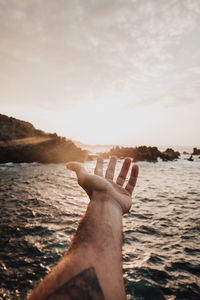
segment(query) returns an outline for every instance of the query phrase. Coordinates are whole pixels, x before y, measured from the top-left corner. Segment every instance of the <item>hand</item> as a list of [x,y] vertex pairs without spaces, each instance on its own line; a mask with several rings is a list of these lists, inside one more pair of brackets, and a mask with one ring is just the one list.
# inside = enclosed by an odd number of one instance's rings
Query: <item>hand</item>
[[71,170],[75,172],[77,176],[79,185],[84,189],[92,200],[93,195],[97,193],[103,194],[106,198],[113,199],[118,206],[122,209],[123,214],[129,211],[131,207],[132,202],[131,197],[133,191],[136,184],[139,169],[137,165],[133,165],[129,179],[127,184],[124,189],[123,187],[131,162],[131,158],[126,158],[123,163],[121,170],[116,181],[116,183],[113,181],[114,173],[117,161],[117,158],[114,156],[110,159],[105,176],[103,178],[103,159],[98,157],[96,165],[94,175],[90,175],[86,170],[82,163],[75,162],[71,162],[67,163],[66,167]]

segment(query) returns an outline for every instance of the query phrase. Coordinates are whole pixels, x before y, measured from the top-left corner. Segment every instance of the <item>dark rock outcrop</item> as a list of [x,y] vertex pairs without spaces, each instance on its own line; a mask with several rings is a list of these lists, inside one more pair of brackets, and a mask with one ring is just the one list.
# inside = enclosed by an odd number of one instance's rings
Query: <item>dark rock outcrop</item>
[[16,139],[20,139],[30,137],[40,136],[44,136],[48,135],[48,134],[41,130],[36,129],[31,123],[17,119],[15,118],[0,114],[0,141],[4,141]]
[[192,154],[187,160],[190,161],[194,161]]
[[99,153],[102,157],[107,158],[113,155],[117,156],[119,158],[132,157],[134,162],[140,161],[157,162],[159,157],[160,158],[165,161],[173,160],[179,158],[180,154],[179,152],[176,152],[172,149],[167,149],[163,152],[159,151],[157,147],[149,147],[145,146],[135,147],[122,147],[116,146],[118,147],[113,147],[109,152],[105,153]]
[[66,138],[57,136],[57,134],[50,134],[36,129],[32,124],[14,118],[10,118],[4,115],[0,115],[0,163],[13,162],[17,163],[26,162],[55,163],[63,163],[71,160],[80,161],[86,161],[88,154],[88,152],[76,146],[71,140],[67,140]]
[[200,149],[196,148],[193,148],[193,152],[192,155],[200,155]]
[[167,161],[172,160],[178,159],[180,155],[181,154],[177,151],[172,150],[174,149],[169,148],[167,149],[163,152],[161,152],[160,158]]

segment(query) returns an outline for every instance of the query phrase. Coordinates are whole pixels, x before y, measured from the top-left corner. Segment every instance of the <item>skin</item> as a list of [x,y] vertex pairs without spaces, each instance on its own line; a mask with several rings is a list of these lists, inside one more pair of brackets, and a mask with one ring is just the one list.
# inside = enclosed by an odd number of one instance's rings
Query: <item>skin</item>
[[122,269],[122,216],[130,210],[132,202],[132,195],[138,176],[138,166],[133,164],[128,182],[125,187],[123,187],[131,162],[131,158],[126,158],[123,163],[121,170],[117,178],[116,182],[113,181],[117,158],[111,157],[104,178],[103,173],[103,159],[98,157],[94,175],[89,174],[81,163],[71,162],[67,164],[67,169],[74,171],[76,173],[79,185],[85,190],[90,199],[86,212],[80,222],[76,232],[69,247],[61,260],[27,298],[27,300],[54,299],[110,299],[108,300],[126,299]]

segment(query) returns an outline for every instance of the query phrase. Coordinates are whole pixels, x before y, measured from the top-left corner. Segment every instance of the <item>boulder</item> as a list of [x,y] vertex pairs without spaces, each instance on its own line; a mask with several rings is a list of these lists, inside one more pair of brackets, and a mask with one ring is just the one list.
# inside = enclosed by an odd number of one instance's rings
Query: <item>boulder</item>
[[200,149],[196,148],[193,148],[193,152],[192,155],[200,155]]
[[164,160],[168,160],[166,161],[178,159],[180,157],[180,153],[177,151],[172,150],[174,149],[169,148],[167,149],[163,152],[162,153],[160,157]]

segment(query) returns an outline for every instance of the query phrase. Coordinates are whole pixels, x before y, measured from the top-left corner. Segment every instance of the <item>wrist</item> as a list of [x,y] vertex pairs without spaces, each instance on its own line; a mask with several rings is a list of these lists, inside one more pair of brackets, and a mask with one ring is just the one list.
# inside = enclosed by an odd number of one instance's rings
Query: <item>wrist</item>
[[110,195],[109,195],[107,191],[94,191],[91,198],[91,203],[96,203],[100,206],[106,206],[112,211],[113,209],[113,213],[115,213],[120,217],[122,217],[123,213],[123,210],[121,206],[118,201],[117,201]]

